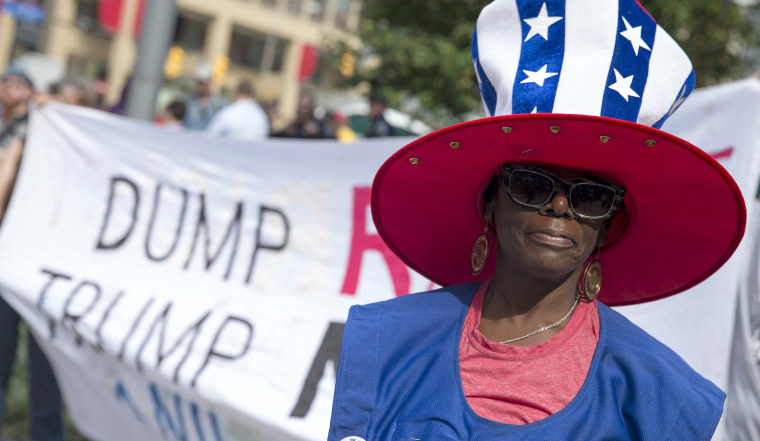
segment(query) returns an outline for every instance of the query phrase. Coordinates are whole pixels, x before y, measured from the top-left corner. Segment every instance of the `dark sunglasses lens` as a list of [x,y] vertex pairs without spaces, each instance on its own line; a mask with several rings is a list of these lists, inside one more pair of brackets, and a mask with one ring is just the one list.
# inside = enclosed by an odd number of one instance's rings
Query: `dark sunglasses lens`
[[509,185],[510,193],[513,199],[523,204],[536,207],[540,207],[549,201],[554,191],[554,181],[549,177],[527,170],[514,170],[511,175]]
[[572,207],[576,213],[589,217],[598,218],[606,216],[612,208],[615,197],[615,193],[613,189],[609,187],[601,185],[581,183],[576,185],[572,188],[570,196]]

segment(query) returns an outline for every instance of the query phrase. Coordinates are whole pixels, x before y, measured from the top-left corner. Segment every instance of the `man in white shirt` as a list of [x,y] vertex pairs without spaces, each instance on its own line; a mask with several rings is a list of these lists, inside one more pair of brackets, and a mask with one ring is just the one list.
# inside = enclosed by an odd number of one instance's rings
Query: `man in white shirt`
[[269,120],[264,110],[253,99],[253,88],[250,82],[242,79],[236,90],[236,97],[233,103],[220,110],[214,117],[206,130],[211,135],[251,141],[258,141],[266,139],[269,134]]

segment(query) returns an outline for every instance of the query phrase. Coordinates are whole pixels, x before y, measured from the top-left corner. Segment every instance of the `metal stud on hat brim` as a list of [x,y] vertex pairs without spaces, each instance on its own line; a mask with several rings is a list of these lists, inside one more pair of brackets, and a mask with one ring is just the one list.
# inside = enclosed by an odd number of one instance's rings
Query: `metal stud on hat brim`
[[[372,214],[379,234],[396,254],[413,269],[443,286],[485,279],[495,271],[493,252],[481,273],[472,276],[468,262],[474,236],[483,229],[482,192],[502,163],[520,163],[576,169],[624,185],[627,189],[623,205],[613,220],[599,258],[604,267],[604,285],[598,298],[610,305],[634,304],[665,297],[694,286],[714,272],[732,255],[743,235],[746,215],[742,196],[731,176],[714,160],[688,142],[656,129],[693,88],[693,74],[688,58],[634,0],[567,2],[560,0],[540,2],[497,0],[482,10],[473,38],[473,59],[487,113],[495,116],[457,125],[430,134],[407,145],[388,160],[377,173],[372,190]],[[592,28],[597,38],[593,48],[582,46],[587,33],[577,38],[578,32]],[[424,157],[425,167],[407,167],[409,157]],[[452,139],[468,148],[451,149]],[[710,200],[710,210],[703,209],[705,200]]]

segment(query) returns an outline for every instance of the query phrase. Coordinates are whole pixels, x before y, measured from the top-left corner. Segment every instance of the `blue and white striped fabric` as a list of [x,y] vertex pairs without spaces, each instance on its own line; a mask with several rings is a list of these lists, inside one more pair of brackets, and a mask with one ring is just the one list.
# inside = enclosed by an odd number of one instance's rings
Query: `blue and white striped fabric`
[[695,80],[693,69],[687,56],[677,44],[635,0],[496,0],[484,8],[478,20],[473,38],[472,55],[485,108],[489,116],[532,113],[566,113],[609,117],[659,128],[694,88]]

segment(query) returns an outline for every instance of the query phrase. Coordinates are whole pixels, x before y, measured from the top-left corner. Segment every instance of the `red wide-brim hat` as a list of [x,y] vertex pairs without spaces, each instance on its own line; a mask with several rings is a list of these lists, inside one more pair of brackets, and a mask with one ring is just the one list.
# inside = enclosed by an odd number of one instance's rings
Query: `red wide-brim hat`
[[379,169],[372,190],[372,214],[378,231],[389,247],[410,267],[442,286],[486,279],[496,270],[493,251],[484,270],[475,277],[470,266],[470,253],[476,238],[484,231],[482,192],[504,162],[574,169],[626,186],[625,200],[612,220],[599,257],[604,272],[599,299],[610,305],[635,304],[669,296],[696,285],[716,271],[735,251],[743,235],[747,215],[739,188],[721,165],[702,151],[682,139],[658,130],[694,88],[695,78],[691,63],[679,46],[635,0],[596,2],[494,0],[481,11],[473,34],[472,55],[482,99],[489,118],[464,123],[434,132],[402,148]]
[[[670,296],[698,284],[717,270],[734,252],[743,237],[746,213],[740,190],[726,170],[707,154],[685,141],[660,130],[629,122],[597,116],[550,114],[524,114],[492,117],[464,123],[434,132],[405,146],[384,163],[376,175],[372,190],[372,213],[378,232],[390,248],[411,268],[442,286],[487,279],[495,270],[495,253],[490,253],[485,269],[477,277],[471,273],[469,258],[473,243],[484,227],[482,194],[491,179],[505,162],[569,168],[588,173],[624,185],[627,189],[623,205],[614,218],[599,259],[603,265],[603,284],[599,299],[610,305],[635,304]],[[490,237],[491,250],[496,245],[494,237]]]

